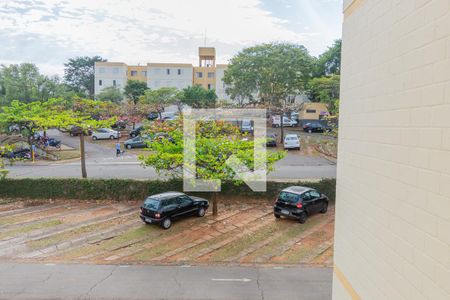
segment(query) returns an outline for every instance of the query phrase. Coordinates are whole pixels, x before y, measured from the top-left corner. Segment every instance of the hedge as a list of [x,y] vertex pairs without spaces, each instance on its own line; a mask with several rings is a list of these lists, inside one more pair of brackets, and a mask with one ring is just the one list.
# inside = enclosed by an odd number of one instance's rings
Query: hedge
[[[167,191],[182,191],[183,182],[180,180],[158,181],[142,181],[122,179],[67,179],[41,178],[33,179],[29,178],[21,179],[13,179],[7,178],[0,181],[0,197],[38,199],[67,199],[90,200],[115,200],[119,201],[134,200],[143,200],[147,195],[155,194]],[[222,183],[222,188],[220,194],[220,198],[225,198],[228,196],[237,196],[267,200],[274,199],[281,189],[294,185],[299,185],[312,187],[327,195],[333,202],[335,198],[335,187],[336,183],[334,179],[324,179],[318,182],[268,182],[267,185],[267,192],[254,192],[245,184],[238,186],[231,183]],[[208,193],[188,193],[200,196],[209,197]]]

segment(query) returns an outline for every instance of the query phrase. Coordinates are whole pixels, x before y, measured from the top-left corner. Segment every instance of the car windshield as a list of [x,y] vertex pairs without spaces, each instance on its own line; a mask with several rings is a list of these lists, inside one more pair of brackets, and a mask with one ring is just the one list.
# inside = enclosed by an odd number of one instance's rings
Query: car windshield
[[291,141],[297,140],[297,137],[293,136],[288,137],[290,136],[286,137],[286,140],[293,140]]
[[300,198],[300,195],[295,194],[287,192],[281,192],[278,199],[285,202],[293,203],[297,203]]
[[156,199],[152,198],[147,198],[144,202],[144,208],[152,210],[157,210],[160,206],[160,201]]

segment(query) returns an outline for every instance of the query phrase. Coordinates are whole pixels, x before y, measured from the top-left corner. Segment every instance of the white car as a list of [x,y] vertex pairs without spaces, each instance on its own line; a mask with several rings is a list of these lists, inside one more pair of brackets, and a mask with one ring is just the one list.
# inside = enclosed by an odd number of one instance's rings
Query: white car
[[300,150],[300,141],[297,135],[295,134],[287,134],[284,139],[284,149],[295,149]]
[[102,128],[93,132],[92,137],[93,140],[106,139],[117,139],[121,137],[121,133],[117,131],[107,128]]
[[[297,121],[289,118],[285,116],[283,118],[283,127],[294,127],[297,125]],[[281,121],[280,116],[272,116],[272,127],[280,127],[281,125]]]

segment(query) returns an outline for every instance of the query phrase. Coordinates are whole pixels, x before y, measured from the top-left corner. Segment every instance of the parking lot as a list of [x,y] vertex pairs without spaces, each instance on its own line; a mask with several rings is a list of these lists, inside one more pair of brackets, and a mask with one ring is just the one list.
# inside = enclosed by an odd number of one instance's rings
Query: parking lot
[[115,202],[61,201],[52,202],[46,201],[36,202],[24,201],[9,203],[5,200],[0,201],[0,237],[0,260],[22,262],[79,263],[108,264],[183,264],[200,265],[207,264],[248,265],[305,265],[332,266],[332,250],[334,226],[334,206],[330,207],[328,213],[312,215],[304,225],[292,220],[274,218],[270,203],[255,200],[242,203],[235,199],[220,203],[218,217],[213,217],[210,211],[202,218],[193,217],[175,222],[170,230],[162,230],[159,226],[144,225],[138,217],[139,202]]

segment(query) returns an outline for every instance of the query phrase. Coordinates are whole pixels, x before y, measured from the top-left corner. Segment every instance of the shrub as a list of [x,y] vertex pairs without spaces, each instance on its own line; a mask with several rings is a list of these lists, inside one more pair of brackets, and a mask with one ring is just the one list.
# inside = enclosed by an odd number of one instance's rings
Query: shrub
[[[16,179],[6,178],[0,181],[0,197],[24,198],[37,199],[65,199],[88,200],[115,200],[119,201],[134,200],[142,200],[148,195],[160,193],[168,191],[181,191],[183,186],[183,180],[153,181],[142,181],[123,179],[65,179],[43,178],[31,179],[27,178],[23,179]],[[222,183],[222,191],[219,196],[224,199],[228,196],[242,196],[246,198],[255,198],[263,200],[271,200],[275,198],[279,191],[288,186],[295,185],[302,185],[314,188],[327,195],[333,202],[335,198],[335,179],[325,179],[318,182],[298,182],[294,183],[278,182],[267,182],[267,192],[253,192],[246,184],[238,186],[231,183]],[[188,193],[208,198],[210,196],[206,193]]]

